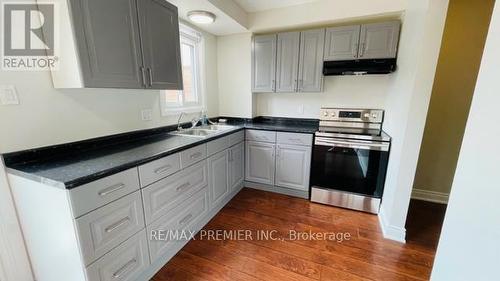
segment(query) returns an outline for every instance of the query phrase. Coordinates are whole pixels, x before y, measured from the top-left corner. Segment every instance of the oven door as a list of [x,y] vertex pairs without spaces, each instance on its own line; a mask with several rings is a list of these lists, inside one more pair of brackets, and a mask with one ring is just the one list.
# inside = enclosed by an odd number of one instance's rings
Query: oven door
[[366,141],[343,139],[317,137],[315,140],[311,173],[311,186],[349,192],[378,198],[382,197],[390,146],[388,142]]

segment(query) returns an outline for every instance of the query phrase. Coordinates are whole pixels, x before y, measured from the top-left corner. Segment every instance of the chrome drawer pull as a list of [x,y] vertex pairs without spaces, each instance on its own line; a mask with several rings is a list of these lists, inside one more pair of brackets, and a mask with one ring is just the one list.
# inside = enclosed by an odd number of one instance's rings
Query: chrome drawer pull
[[293,142],[298,142],[302,143],[302,140],[298,138],[290,138],[289,140]]
[[98,192],[98,195],[101,196],[105,196],[109,194],[119,190],[125,187],[126,185],[124,183],[121,183],[114,185],[107,188]]
[[201,152],[199,152],[192,154],[190,157],[191,159],[200,157],[202,154]]
[[129,223],[131,218],[127,217],[123,219],[122,219],[119,221],[110,226],[108,226],[105,230],[106,233],[109,233],[115,230],[121,226],[122,226]]
[[124,272],[125,272],[133,265],[138,261],[134,258],[128,262],[114,273],[112,274],[113,278],[120,278]]
[[181,220],[179,221],[179,225],[183,225],[190,221],[190,219],[194,216],[191,213],[190,214],[186,216]]
[[156,169],[154,171],[155,174],[160,174],[165,172],[171,169],[172,167],[173,166],[169,164],[164,166],[163,166]]
[[187,182],[181,185],[176,188],[176,191],[181,191],[190,186],[190,182]]

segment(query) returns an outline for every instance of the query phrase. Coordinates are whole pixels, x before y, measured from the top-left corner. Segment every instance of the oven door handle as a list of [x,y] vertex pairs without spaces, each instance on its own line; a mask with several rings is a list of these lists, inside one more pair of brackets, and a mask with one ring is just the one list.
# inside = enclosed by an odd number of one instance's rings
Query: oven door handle
[[316,138],[315,145],[327,146],[332,147],[339,147],[370,150],[383,151],[389,151],[389,143],[377,142],[361,142],[357,141],[343,140],[327,138]]

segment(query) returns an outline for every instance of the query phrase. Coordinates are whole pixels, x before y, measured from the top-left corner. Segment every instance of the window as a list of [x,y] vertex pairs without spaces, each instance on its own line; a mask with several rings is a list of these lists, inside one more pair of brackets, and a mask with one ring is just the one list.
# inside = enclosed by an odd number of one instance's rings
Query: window
[[200,33],[188,27],[181,24],[180,27],[180,46],[182,66],[183,86],[183,90],[169,90],[161,91],[161,106],[162,114],[165,115],[177,114],[181,111],[188,112],[192,112],[201,111],[203,107],[203,94],[201,72],[202,74],[202,37]]

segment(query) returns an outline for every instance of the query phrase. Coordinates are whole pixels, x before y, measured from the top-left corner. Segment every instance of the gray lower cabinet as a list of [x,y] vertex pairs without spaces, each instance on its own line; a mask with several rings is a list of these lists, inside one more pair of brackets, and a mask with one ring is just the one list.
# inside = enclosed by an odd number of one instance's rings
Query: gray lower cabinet
[[310,30],[301,32],[300,39],[299,71],[298,74],[298,83],[297,92],[318,92],[322,91],[323,80],[323,76],[322,72],[325,34],[325,29],[318,29],[314,30]]
[[252,44],[252,92],[275,92],[276,80],[276,35],[274,34],[270,35],[254,36]]
[[253,182],[267,184],[271,185],[274,184],[275,166],[275,144],[262,142],[246,141],[246,151],[245,176],[245,180]]
[[277,36],[277,43],[276,84],[276,92],[293,92],[297,91],[298,84],[299,60],[299,52],[300,32],[290,32],[286,33],[279,33]]
[[61,44],[62,51],[59,69],[52,70],[53,81],[56,88],[85,88],[182,89],[182,81],[178,17],[176,7],[166,1],[156,0],[68,0],[68,7],[65,1],[61,3],[61,22],[64,35],[68,37]]
[[240,142],[240,143],[234,146],[229,149],[229,186],[233,191],[240,186],[244,179],[245,170],[244,172],[245,167],[244,163],[245,155],[244,142]]
[[390,22],[377,23],[369,24],[365,24],[361,26],[360,36],[359,59],[372,59],[395,58],[397,54],[397,49],[399,37],[400,25],[400,21],[392,21]]
[[208,159],[209,181],[209,196],[210,206],[214,206],[223,200],[230,191],[229,182],[229,153],[227,149],[212,156]]
[[276,144],[276,174],[275,185],[288,188],[306,191],[309,189],[309,181],[311,157],[311,147],[307,146]]

